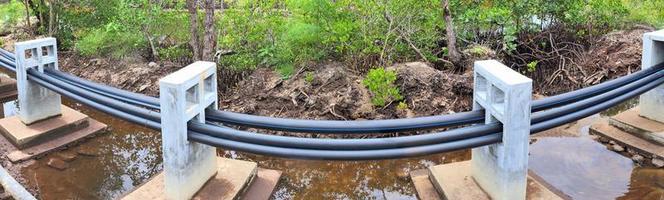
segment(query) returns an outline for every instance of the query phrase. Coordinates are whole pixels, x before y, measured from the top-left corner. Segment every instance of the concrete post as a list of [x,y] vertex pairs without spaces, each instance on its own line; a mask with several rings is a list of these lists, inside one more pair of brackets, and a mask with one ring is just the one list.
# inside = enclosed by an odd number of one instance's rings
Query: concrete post
[[41,86],[27,79],[27,69],[36,69],[40,72],[43,72],[44,68],[58,69],[58,60],[56,38],[45,38],[23,42],[15,43],[16,72],[17,86],[18,93],[19,117],[24,124],[29,124],[52,117],[61,115],[61,99],[60,95]]
[[191,198],[210,178],[214,176],[217,170],[216,152],[214,147],[194,142],[188,142],[187,137],[187,124],[191,119],[201,123],[205,123],[205,108],[217,108],[217,87],[216,64],[211,62],[196,62],[159,80],[160,90],[161,120],[163,147],[165,196],[169,199],[179,200]]
[[474,62],[474,110],[481,109],[486,110],[486,123],[500,122],[503,126],[502,143],[494,144],[472,149],[472,158],[471,162],[472,176],[481,188],[493,199],[502,200],[500,199],[511,200],[525,199],[526,195],[528,160],[531,97],[532,93],[532,80],[514,71],[497,61],[491,60]]
[[[664,123],[664,85],[661,85],[647,92],[640,96],[639,107],[640,115],[647,118]],[[659,31],[644,34],[643,40],[642,69],[646,69],[660,63],[664,62],[664,29]]]

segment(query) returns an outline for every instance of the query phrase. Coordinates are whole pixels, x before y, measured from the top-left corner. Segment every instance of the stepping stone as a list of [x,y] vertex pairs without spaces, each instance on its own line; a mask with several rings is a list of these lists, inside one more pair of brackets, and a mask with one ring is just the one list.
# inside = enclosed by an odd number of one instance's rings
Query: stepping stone
[[660,145],[664,145],[664,124],[641,116],[640,117],[638,108],[634,108],[623,112],[615,116],[610,118],[609,124],[631,134],[641,138]]
[[19,116],[14,116],[6,118],[0,119],[0,133],[19,149],[24,149],[53,139],[65,134],[82,129],[88,126],[88,117],[83,114],[65,106],[62,106],[62,114],[58,116],[33,123],[29,125],[24,124],[20,119]]

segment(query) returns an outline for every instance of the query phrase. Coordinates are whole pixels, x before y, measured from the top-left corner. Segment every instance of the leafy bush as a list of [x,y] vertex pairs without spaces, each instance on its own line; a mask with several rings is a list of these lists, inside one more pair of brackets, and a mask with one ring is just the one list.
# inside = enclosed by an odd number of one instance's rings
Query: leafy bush
[[399,102],[399,104],[397,106],[397,110],[407,110],[408,108],[408,106],[405,102],[401,101],[403,102]]
[[136,53],[140,49],[144,49],[146,44],[145,39],[141,33],[137,32],[132,32],[126,29],[121,25],[113,23],[109,23],[106,27],[93,29],[84,35],[76,44],[76,48],[82,55],[91,56],[97,55],[104,56],[108,55],[117,58],[122,57],[131,53]]
[[306,83],[312,83],[314,79],[314,75],[313,72],[307,72],[305,75],[305,79],[304,79]]
[[0,29],[7,29],[11,27],[21,20],[25,19],[25,8],[21,2],[17,0],[10,0],[8,3],[4,4],[0,4]]
[[399,89],[394,83],[396,80],[396,72],[391,70],[386,70],[381,67],[377,68],[371,69],[362,83],[366,86],[373,95],[371,100],[373,105],[378,106],[384,106],[388,103],[394,101],[399,101],[403,99],[400,93]]
[[193,54],[191,50],[187,48],[186,49],[184,45],[176,45],[178,46],[174,46],[163,48],[158,48],[159,56],[163,59],[172,61],[187,60],[193,56]]

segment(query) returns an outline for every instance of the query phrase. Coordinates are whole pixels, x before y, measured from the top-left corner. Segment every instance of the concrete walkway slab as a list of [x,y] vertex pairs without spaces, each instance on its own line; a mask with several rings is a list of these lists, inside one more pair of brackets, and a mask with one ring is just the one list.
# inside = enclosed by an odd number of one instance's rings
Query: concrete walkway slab
[[598,122],[590,127],[590,133],[604,137],[614,141],[620,145],[625,146],[636,151],[641,154],[650,157],[656,157],[664,160],[664,146],[653,143],[629,133],[622,130],[609,124],[609,121],[603,120]]
[[429,172],[427,169],[421,169],[419,170],[415,170],[410,173],[410,176],[417,193],[417,197],[422,200],[442,200],[441,196],[439,195],[437,190],[432,183],[430,179]]
[[14,116],[6,118],[0,119],[0,133],[19,149],[24,149],[59,137],[72,131],[79,130],[88,126],[88,117],[81,113],[63,105],[61,115],[34,123],[29,125],[24,124],[18,116]]
[[88,118],[87,121],[88,126],[84,128],[77,131],[61,135],[61,136],[34,146],[23,149],[18,149],[14,146],[10,144],[9,140],[4,137],[0,137],[0,142],[4,145],[0,145],[2,148],[6,148],[4,152],[10,152],[7,156],[11,162],[18,162],[28,160],[73,144],[85,138],[94,136],[96,134],[106,130],[107,126],[104,124],[93,119]]
[[270,199],[281,177],[282,171],[259,168],[256,177],[250,185],[245,195],[243,195],[241,199],[246,200],[266,200]]
[[609,119],[609,124],[614,126],[628,133],[630,133],[636,136],[649,141],[660,145],[664,145],[664,123],[662,123],[640,116],[638,108],[634,108],[623,112]]
[[[222,158],[217,158],[218,166],[218,171],[214,178],[208,181],[198,193],[191,199],[211,199],[228,200],[237,199],[244,194],[248,187],[247,187],[256,176],[258,170],[256,163],[252,162]],[[164,173],[162,172],[143,184],[119,199],[126,200],[156,200],[166,199],[164,192]]]
[[[426,175],[421,171],[411,173],[418,195],[422,199],[438,199],[461,200],[490,200],[490,198],[480,187],[471,176],[471,170],[470,161],[465,161],[435,166],[430,167]],[[538,180],[529,175],[527,182],[527,195],[526,199],[536,200],[559,200],[564,199],[555,193]],[[422,179],[427,176],[430,184],[428,184]],[[435,188],[434,192],[431,188]],[[440,195],[437,197],[434,195]]]

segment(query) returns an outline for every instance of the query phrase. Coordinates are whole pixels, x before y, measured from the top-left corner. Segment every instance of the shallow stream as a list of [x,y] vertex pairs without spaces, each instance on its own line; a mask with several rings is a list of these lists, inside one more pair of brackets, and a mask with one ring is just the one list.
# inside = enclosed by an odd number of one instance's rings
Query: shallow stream
[[[26,168],[23,173],[30,183],[39,187],[41,199],[113,199],[132,189],[162,170],[160,145],[161,141],[159,133],[106,115],[75,103],[67,102],[66,104],[110,126],[111,130],[96,137],[87,140],[62,152],[53,153],[40,159],[33,165]],[[470,151],[460,151],[407,159],[353,162],[329,161],[310,161],[261,156],[231,151],[223,151],[222,156],[258,162],[260,167],[282,170],[284,174],[272,199],[417,199],[415,191],[408,175],[410,171],[438,164],[470,160]],[[531,146],[530,155],[530,168],[558,189],[575,199],[653,199],[664,198],[664,170],[650,169],[635,166],[630,159],[608,150],[601,144],[589,138],[587,132],[589,125],[581,125],[577,136],[549,137],[537,138]],[[57,158],[63,153],[75,153],[80,151],[93,156],[78,155],[65,170],[58,170],[47,166],[48,159]],[[611,115],[634,106],[632,101],[590,118],[585,123]]]

